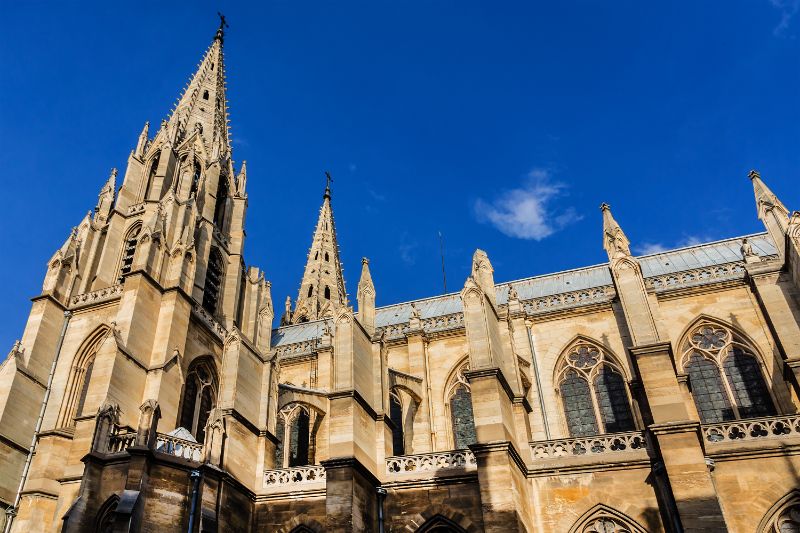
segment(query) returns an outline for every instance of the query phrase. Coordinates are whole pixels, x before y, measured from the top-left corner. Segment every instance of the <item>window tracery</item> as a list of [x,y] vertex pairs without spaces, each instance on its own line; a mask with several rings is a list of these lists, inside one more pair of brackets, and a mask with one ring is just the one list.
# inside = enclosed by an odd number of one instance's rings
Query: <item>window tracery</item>
[[275,468],[281,468],[310,465],[315,463],[316,447],[316,434],[322,418],[322,414],[306,405],[298,403],[293,403],[286,406],[278,412],[275,435],[279,440],[275,453]]
[[75,425],[75,418],[83,415],[97,352],[105,339],[110,333],[110,329],[106,326],[102,326],[93,332],[84,342],[75,357],[58,423],[59,427],[71,427]]
[[800,532],[800,490],[795,489],[781,499],[768,511],[757,529],[758,533],[793,533]]
[[702,422],[711,423],[743,418],[775,415],[775,407],[766,384],[756,352],[741,335],[723,324],[706,321],[691,330],[683,344],[683,369],[688,376],[693,398]]
[[212,315],[216,314],[219,298],[221,285],[224,269],[224,263],[222,255],[216,247],[213,247],[209,255],[208,266],[206,273],[205,283],[203,297],[203,307]]
[[122,280],[124,275],[130,273],[132,269],[139,237],[142,227],[141,222],[136,222],[127,232],[123,240],[123,252],[120,264],[119,277],[120,283]]
[[197,441],[203,443],[205,436],[205,427],[208,420],[210,411],[216,406],[218,383],[215,365],[207,356],[196,359],[190,364],[185,383],[180,421],[180,426],[185,428],[195,437]]
[[626,384],[621,367],[601,346],[587,341],[581,340],[576,342],[566,350],[560,361],[557,373],[558,393],[561,399],[568,430],[571,436],[588,436],[600,433],[614,433],[634,430],[635,426]]
[[449,413],[453,449],[465,449],[477,442],[471,396],[471,389],[464,373],[469,370],[469,363],[466,359],[453,375],[446,389],[445,398]]

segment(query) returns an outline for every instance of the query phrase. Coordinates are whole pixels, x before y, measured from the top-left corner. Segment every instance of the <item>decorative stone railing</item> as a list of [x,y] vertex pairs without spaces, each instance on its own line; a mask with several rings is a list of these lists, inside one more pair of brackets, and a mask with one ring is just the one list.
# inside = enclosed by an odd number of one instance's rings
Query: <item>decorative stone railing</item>
[[398,475],[428,472],[435,472],[444,470],[457,469],[472,471],[477,468],[477,462],[472,452],[468,450],[455,450],[444,452],[390,457],[386,459],[386,473],[392,475]]
[[278,346],[276,349],[276,354],[280,357],[289,357],[297,355],[307,354],[313,352],[320,344],[320,339],[312,339],[295,343]]
[[111,286],[70,297],[70,304],[74,306],[77,305],[91,304],[98,303],[114,299],[120,296],[123,291],[123,284],[117,284]]
[[522,303],[527,314],[534,314],[546,312],[559,309],[604,302],[610,300],[613,293],[613,287],[607,286],[552,295],[523,301]]
[[128,215],[134,215],[142,212],[145,211],[145,206],[146,206],[145,202],[139,202],[141,203],[134,204],[128,207],[127,212]]
[[646,278],[645,283],[647,287],[659,291],[669,290],[675,288],[685,287],[704,284],[716,281],[722,281],[743,278],[745,274],[745,267],[740,263],[730,263],[722,265],[684,271],[671,274]]
[[769,438],[780,438],[790,436],[796,437],[800,436],[800,415],[766,417],[711,424],[705,424],[701,425],[704,441],[713,444],[724,442],[731,442],[746,441]]
[[160,433],[158,432],[156,442],[155,451],[169,455],[198,462],[202,460],[203,456],[203,448],[202,444]]
[[[462,312],[432,317],[420,320],[421,329],[426,333],[441,332],[464,327],[464,316]],[[382,327],[377,330],[379,334],[384,333],[386,339],[394,339],[403,337],[411,330],[409,322],[403,322]]]
[[609,434],[587,437],[570,438],[536,442],[531,443],[534,460],[539,459],[553,459],[567,457],[578,457],[582,456],[629,452],[637,450],[643,450],[647,448],[646,438],[642,432],[628,432],[622,433]]
[[314,465],[282,469],[268,470],[264,471],[264,476],[263,487],[270,488],[284,487],[293,490],[301,488],[300,486],[318,483],[326,481],[325,467]]
[[110,436],[107,448],[107,453],[112,454],[122,452],[135,445],[137,435],[135,431],[124,430]]
[[213,332],[220,337],[220,339],[224,340],[228,333],[226,329],[220,324],[200,305],[194,305],[192,309],[195,316],[202,322]]

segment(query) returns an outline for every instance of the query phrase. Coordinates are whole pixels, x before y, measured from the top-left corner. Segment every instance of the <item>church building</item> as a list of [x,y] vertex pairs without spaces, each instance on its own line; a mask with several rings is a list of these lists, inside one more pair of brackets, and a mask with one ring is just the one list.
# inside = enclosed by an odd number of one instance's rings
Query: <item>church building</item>
[[333,210],[335,196],[327,182],[297,296],[279,300],[277,315],[265,273],[244,260],[247,165],[234,163],[229,136],[222,24],[170,116],[155,128],[145,124],[121,174],[115,168],[100,189],[96,206],[76,225],[47,263],[41,293],[34,297],[25,329],[0,367],[0,505],[6,533],[62,532],[438,532],[672,533],[689,532],[780,533],[800,531],[800,214],[789,211],[755,170],[740,185],[755,192],[755,213],[766,231],[643,256],[633,256],[624,229],[627,216],[603,204],[597,216],[597,242],[609,255],[604,264],[498,283],[489,255],[478,248],[460,292],[378,307],[368,258],[363,259],[356,297],[346,294]]

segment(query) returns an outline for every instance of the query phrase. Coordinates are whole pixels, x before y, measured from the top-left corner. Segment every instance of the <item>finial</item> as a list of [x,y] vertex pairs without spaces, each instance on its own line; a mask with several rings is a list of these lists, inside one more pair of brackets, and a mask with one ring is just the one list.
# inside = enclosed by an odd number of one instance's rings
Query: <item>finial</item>
[[118,171],[116,167],[112,167],[110,175],[110,178],[116,178],[118,174]]
[[757,170],[753,169],[748,173],[748,177],[752,180],[758,178],[760,178],[760,174]]
[[215,36],[215,40],[223,41],[224,37],[224,29],[229,27],[225,17],[222,13],[218,12],[216,13],[220,19],[220,24]]
[[362,265],[368,265],[369,263],[369,259],[365,257],[362,257],[362,261],[361,259]]
[[328,171],[325,171],[326,181],[326,187],[325,192],[323,197],[326,198],[330,199],[331,195],[330,183],[334,180],[333,179]]
[[610,205],[604,202],[600,204],[600,207],[601,211],[605,211],[610,210]]

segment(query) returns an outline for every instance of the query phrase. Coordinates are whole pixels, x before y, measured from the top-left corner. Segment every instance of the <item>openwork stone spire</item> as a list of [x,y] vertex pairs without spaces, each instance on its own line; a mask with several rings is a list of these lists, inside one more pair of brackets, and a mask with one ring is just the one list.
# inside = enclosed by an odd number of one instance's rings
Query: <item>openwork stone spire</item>
[[296,323],[334,316],[335,312],[347,303],[345,284],[340,259],[331,202],[330,176],[326,187],[308,258],[291,322]]
[[175,146],[197,130],[200,134],[211,161],[230,158],[231,150],[229,135],[227,102],[223,50],[223,25],[221,24],[211,44],[180,97],[166,125],[169,133],[169,139]]
[[622,229],[612,215],[610,206],[604,202],[600,207],[603,214],[603,234],[604,236],[603,245],[608,255],[610,260],[631,255],[629,241]]

